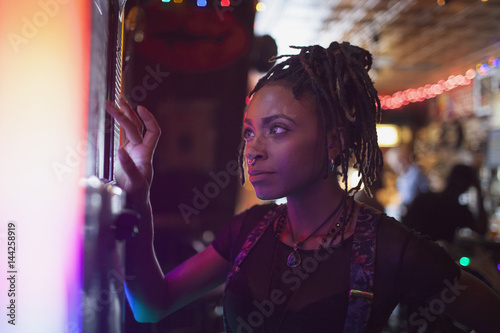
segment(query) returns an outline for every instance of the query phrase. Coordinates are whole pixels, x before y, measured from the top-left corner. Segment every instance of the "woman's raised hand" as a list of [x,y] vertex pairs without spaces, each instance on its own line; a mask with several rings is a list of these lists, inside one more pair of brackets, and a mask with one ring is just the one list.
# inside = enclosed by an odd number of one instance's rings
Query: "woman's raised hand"
[[125,133],[126,138],[124,142],[118,150],[118,156],[119,162],[115,171],[116,180],[119,186],[126,192],[128,197],[134,204],[139,206],[148,205],[149,201],[149,193],[153,175],[152,159],[161,131],[159,126],[154,117],[146,108],[139,106],[137,108],[138,116],[123,96],[118,99],[119,109],[113,102],[106,101],[106,109],[109,114],[118,121]]

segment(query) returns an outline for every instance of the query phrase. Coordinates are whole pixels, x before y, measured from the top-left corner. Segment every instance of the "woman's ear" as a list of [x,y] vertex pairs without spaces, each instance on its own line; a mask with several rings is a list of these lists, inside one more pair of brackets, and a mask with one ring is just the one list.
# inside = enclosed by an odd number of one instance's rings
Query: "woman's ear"
[[[330,130],[327,134],[327,141],[328,147],[329,159],[334,159],[340,154],[343,149],[344,145],[344,139],[343,135],[344,131],[344,128],[339,128],[336,130]],[[340,137],[340,142],[339,139],[339,135]]]

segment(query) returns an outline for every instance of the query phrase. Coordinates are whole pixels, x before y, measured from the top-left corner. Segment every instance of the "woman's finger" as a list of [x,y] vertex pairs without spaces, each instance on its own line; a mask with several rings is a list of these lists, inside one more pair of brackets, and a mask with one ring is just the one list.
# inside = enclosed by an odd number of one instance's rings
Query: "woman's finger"
[[124,96],[120,96],[118,100],[118,104],[119,104],[122,110],[129,118],[135,125],[138,129],[141,134],[143,131],[143,124],[140,119],[136,113],[130,105]]
[[140,144],[142,141],[142,135],[137,127],[133,122],[126,114],[116,107],[116,105],[110,101],[106,101],[105,106],[107,111],[113,118],[117,120],[124,130],[127,138],[134,144]]
[[144,135],[143,141],[146,145],[150,147],[155,148],[158,142],[161,133],[161,129],[153,115],[145,108],[141,106],[137,106],[137,110],[146,127],[146,131]]
[[105,101],[105,107],[107,112],[114,118],[118,118],[123,115],[123,113],[113,102],[109,101]]

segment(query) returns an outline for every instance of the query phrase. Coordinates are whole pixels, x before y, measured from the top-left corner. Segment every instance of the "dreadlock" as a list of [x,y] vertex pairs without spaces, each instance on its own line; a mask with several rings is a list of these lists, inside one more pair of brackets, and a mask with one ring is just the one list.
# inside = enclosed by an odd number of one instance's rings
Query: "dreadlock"
[[[270,82],[278,82],[291,88],[295,98],[299,99],[303,92],[310,91],[316,96],[317,108],[322,121],[326,153],[328,157],[327,136],[328,130],[335,129],[337,142],[343,143],[340,154],[335,158],[335,165],[341,168],[342,181],[346,195],[357,193],[363,184],[368,195],[372,196],[369,187],[375,181],[383,166],[382,153],[377,142],[376,123],[380,121],[380,101],[368,73],[372,63],[372,57],[369,52],[359,47],[351,45],[347,42],[340,43],[334,42],[326,49],[318,45],[303,47],[291,46],[301,52],[297,55],[284,55],[273,57],[271,61],[287,58],[272,67],[258,82],[249,95],[249,98]],[[358,169],[360,180],[354,188],[348,190],[348,168],[352,157],[355,159],[354,167]],[[239,159],[243,183],[245,182],[243,170],[245,147],[244,140],[240,148]],[[323,170],[325,179],[328,175],[328,159],[326,158]]]

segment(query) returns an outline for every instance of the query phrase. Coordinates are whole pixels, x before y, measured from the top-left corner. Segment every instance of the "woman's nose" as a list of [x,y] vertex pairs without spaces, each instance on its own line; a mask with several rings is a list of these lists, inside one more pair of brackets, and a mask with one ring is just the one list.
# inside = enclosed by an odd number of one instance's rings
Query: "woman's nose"
[[265,143],[263,139],[257,136],[255,136],[253,140],[251,142],[247,142],[246,150],[246,154],[245,155],[249,162],[250,161],[265,158],[266,156],[266,147]]

